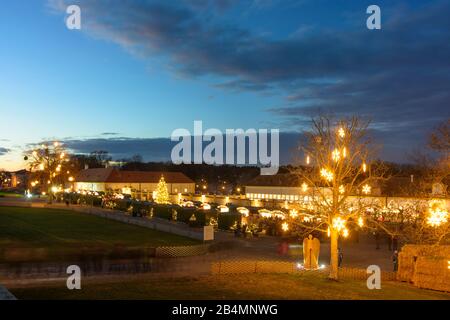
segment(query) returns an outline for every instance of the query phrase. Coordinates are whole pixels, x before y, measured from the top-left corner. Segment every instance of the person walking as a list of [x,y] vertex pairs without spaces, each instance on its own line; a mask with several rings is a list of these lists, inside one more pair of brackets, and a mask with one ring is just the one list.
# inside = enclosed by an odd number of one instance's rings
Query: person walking
[[338,251],[338,267],[341,267],[343,259],[343,254],[341,249],[339,246]]
[[396,251],[398,250],[398,236],[396,235],[394,237],[393,235],[392,243],[393,241],[392,247],[393,245],[393,250]]
[[398,252],[399,251],[395,250],[393,256],[392,255],[393,267],[395,273],[398,269]]

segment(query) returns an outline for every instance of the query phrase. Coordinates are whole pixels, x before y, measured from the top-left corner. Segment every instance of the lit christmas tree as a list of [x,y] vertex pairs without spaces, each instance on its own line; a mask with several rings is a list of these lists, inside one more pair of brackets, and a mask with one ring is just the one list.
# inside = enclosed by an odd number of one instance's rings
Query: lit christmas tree
[[163,176],[161,176],[161,178],[157,186],[156,193],[155,202],[159,204],[168,204],[170,203],[169,198],[169,194],[167,186]]

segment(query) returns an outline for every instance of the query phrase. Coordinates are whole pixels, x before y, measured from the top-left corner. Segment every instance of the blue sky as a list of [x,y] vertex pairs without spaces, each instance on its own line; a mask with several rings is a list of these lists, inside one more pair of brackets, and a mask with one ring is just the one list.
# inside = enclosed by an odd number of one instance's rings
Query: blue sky
[[[175,128],[192,128],[194,120],[203,120],[205,128],[278,128],[284,132],[298,132],[307,127],[309,118],[320,110],[330,111],[340,116],[355,114],[372,118],[374,134],[384,146],[382,157],[389,160],[407,161],[404,154],[422,145],[426,135],[433,126],[449,117],[450,43],[449,5],[447,1],[390,1],[256,0],[240,1],[234,0],[124,1],[4,0],[0,13],[0,108],[2,123],[0,130],[0,168],[19,168],[21,151],[28,144],[51,138],[63,140],[77,152],[89,152],[93,149],[107,149],[116,157],[140,153],[148,160],[164,160],[163,141],[153,139],[168,137]],[[82,30],[68,30],[65,26],[65,6],[78,3],[82,11]],[[365,26],[367,5],[376,3],[382,9],[382,31],[368,31]],[[292,146],[295,135],[289,134],[285,146]]]

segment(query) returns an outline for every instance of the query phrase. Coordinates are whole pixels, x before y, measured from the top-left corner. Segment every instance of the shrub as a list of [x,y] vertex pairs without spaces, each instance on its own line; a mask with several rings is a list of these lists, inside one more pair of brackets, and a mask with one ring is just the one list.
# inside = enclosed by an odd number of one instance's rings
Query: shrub
[[132,211],[132,215],[135,216],[148,216],[150,213],[151,209],[151,205],[149,202],[133,201],[132,204],[133,209]]
[[172,218],[172,206],[168,205],[156,205],[153,209],[153,215],[156,217],[168,220],[171,220]]
[[132,203],[131,204],[131,200],[125,199],[121,200],[116,200],[115,202],[116,204],[115,209],[118,210],[126,212],[130,207]]
[[218,228],[222,230],[230,230],[235,224],[239,226],[241,219],[241,215],[238,213],[222,213],[218,215]]

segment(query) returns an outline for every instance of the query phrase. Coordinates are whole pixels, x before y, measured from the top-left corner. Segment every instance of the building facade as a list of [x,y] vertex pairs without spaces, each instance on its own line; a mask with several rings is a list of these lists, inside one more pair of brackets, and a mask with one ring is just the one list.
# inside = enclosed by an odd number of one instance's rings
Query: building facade
[[138,198],[147,199],[151,198],[153,191],[155,191],[160,180],[163,176],[167,185],[169,193],[173,194],[182,193],[190,194],[195,192],[195,182],[180,172],[157,172],[135,171],[124,171],[114,168],[98,168],[96,169],[87,169],[80,171],[75,179],[74,186],[74,191],[118,192],[118,193],[134,195]]

